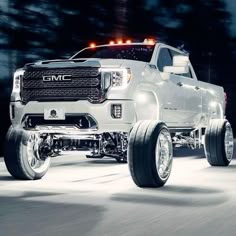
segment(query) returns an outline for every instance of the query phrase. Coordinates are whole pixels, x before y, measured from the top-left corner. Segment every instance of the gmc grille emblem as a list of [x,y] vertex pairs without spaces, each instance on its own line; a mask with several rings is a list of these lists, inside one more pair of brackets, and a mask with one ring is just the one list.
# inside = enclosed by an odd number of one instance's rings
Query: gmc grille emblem
[[48,76],[43,76],[43,81],[46,82],[61,81],[72,81],[71,75],[50,75]]

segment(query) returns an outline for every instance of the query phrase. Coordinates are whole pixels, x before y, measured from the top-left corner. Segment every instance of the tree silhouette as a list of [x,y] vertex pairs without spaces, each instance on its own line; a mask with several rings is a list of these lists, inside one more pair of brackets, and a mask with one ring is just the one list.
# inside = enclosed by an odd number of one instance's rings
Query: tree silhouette
[[112,11],[113,7],[112,1],[101,1],[89,0],[85,3],[80,1],[72,0],[69,3],[63,0],[54,0],[48,1],[44,0],[40,0],[36,2],[27,0],[11,0],[8,5],[8,9],[1,9],[1,15],[8,19],[8,23],[4,25],[0,23],[0,27],[8,40],[8,49],[15,52],[17,54],[10,56],[16,58],[16,61],[12,62],[16,67],[21,66],[23,63],[44,58],[53,58],[68,55],[82,47],[87,45],[90,40],[105,41],[110,35],[114,27],[115,18]]
[[157,36],[158,28],[158,22],[155,22],[155,13],[152,9],[147,7],[147,1],[141,0],[129,0],[127,5],[128,9],[127,18],[127,34],[129,34],[134,38],[140,41],[140,40],[144,40],[146,38],[151,37],[155,37]]

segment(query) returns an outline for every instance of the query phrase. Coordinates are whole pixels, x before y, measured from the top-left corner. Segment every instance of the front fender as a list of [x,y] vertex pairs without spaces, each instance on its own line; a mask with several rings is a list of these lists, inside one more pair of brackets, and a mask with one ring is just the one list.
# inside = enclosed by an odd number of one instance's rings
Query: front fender
[[151,91],[139,90],[135,93],[134,97],[137,120],[160,120],[160,107],[159,102],[157,96]]

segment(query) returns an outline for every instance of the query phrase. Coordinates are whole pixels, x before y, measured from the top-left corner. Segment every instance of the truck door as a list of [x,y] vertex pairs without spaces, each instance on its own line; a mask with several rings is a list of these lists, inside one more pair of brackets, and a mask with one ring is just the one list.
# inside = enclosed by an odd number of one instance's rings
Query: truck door
[[[162,89],[162,93],[164,97],[162,107],[162,118],[170,127],[173,126],[181,126],[182,124],[182,120],[183,112],[185,112],[184,107],[184,102],[186,98],[186,94],[183,92],[183,88],[181,85],[181,77],[174,74],[170,74],[170,79],[168,80],[163,82]],[[159,52],[157,62],[158,71],[163,72],[163,68],[166,66],[172,66],[173,62],[172,60],[172,56],[169,49],[164,47],[162,47]]]
[[[189,72],[185,74],[177,75],[175,75],[179,78],[178,80],[180,84],[182,89],[182,93],[184,93],[183,100],[184,98],[184,105],[183,103],[184,108],[182,112],[182,119],[186,125],[190,125],[191,126],[195,124],[201,119],[202,111],[202,95],[203,91],[200,85],[192,68],[191,64],[189,64]],[[180,55],[180,53],[170,49],[170,50],[172,57],[175,55]]]

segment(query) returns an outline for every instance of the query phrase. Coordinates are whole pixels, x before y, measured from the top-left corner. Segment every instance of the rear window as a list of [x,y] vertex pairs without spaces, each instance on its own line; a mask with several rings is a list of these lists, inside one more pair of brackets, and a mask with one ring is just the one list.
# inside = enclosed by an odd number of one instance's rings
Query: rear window
[[139,61],[150,62],[153,53],[154,47],[154,45],[115,45],[111,46],[105,46],[92,48],[88,48],[81,51],[74,56],[73,55],[72,59],[85,58],[91,58],[112,59],[120,59],[135,60]]

